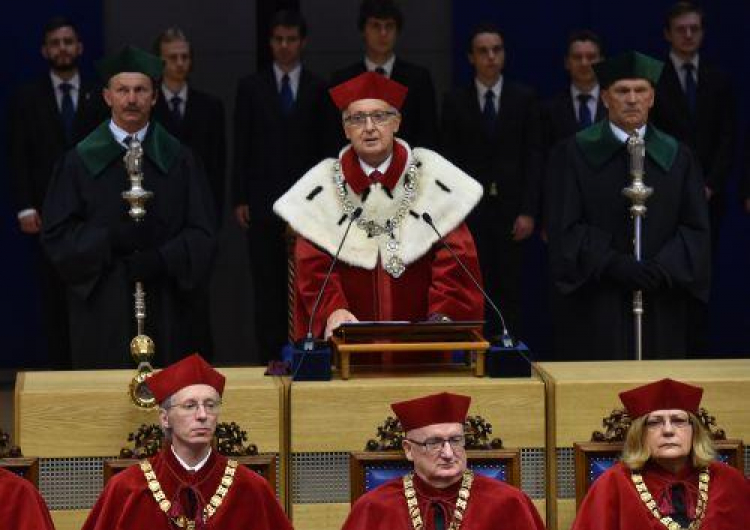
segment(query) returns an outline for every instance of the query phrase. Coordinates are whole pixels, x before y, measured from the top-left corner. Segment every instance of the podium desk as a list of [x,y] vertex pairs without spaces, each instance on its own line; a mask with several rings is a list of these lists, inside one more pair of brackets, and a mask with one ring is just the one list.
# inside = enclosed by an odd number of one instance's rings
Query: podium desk
[[717,425],[726,430],[727,438],[750,440],[750,360],[696,360],[692,361],[647,361],[540,363],[536,366],[547,386],[547,404],[548,492],[548,529],[568,530],[575,516],[575,487],[573,443],[590,440],[593,431],[603,430],[602,421],[614,408],[622,408],[617,393],[663,378],[668,377],[704,387],[702,405],[716,418]]
[[[102,489],[102,467],[104,459],[118,456],[121,448],[127,445],[127,436],[142,424],[158,423],[156,410],[144,411],[131,404],[127,388],[135,370],[98,370],[92,371],[25,372],[17,374],[15,393],[15,412],[14,439],[26,455],[40,457],[40,489],[52,512],[58,530],[79,529]],[[248,441],[257,445],[260,453],[280,453],[279,461],[283,467],[285,413],[284,388],[279,378],[263,377],[263,368],[219,368],[227,378],[220,421],[235,422],[248,433]],[[279,493],[285,495],[284,482],[280,481]]]
[[521,448],[523,488],[532,498],[542,515],[545,509],[544,490],[544,384],[538,376],[520,379],[492,379],[454,372],[428,375],[394,375],[387,377],[364,374],[356,379],[321,382],[293,382],[290,390],[291,494],[293,524],[297,530],[328,530],[341,527],[349,511],[349,452],[364,450],[368,440],[376,438],[377,429],[388,416],[394,416],[389,403],[443,391],[465,394],[473,397],[469,414],[483,416],[493,427],[491,438],[501,438],[506,448]]

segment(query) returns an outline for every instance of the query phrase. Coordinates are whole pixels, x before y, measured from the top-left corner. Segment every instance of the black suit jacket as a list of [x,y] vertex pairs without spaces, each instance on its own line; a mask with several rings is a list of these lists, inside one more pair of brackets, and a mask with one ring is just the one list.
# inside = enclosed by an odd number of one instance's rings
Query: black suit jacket
[[188,93],[183,116],[179,121],[174,118],[159,85],[157,100],[153,113],[153,118],[160,122],[166,129],[192,150],[196,157],[204,166],[212,191],[218,220],[220,219],[224,200],[226,176],[226,146],[225,113],[223,103],[216,97],[188,85]]
[[[554,145],[578,132],[580,129],[574,103],[569,89],[559,93],[543,102],[541,107],[542,127],[545,152],[548,152]],[[597,102],[597,110],[593,121],[598,121],[607,117],[607,112],[600,98]]]
[[702,167],[706,184],[715,192],[720,193],[724,190],[726,182],[732,168],[733,154],[736,138],[736,102],[734,92],[729,79],[725,73],[709,64],[701,57],[699,64],[696,106],[695,117],[691,115],[685,95],[671,59],[667,56],[662,74],[656,89],[656,100],[649,119],[658,128],[688,145],[695,154]]
[[[444,99],[442,114],[442,153],[450,160],[483,185],[485,193],[478,210],[492,210],[509,222],[520,214],[537,217],[539,210],[542,159],[541,146],[541,131],[538,102],[533,90],[523,85],[511,82],[506,79],[503,83],[495,132],[491,135],[485,132],[475,84],[452,91]],[[497,189],[497,195],[493,195],[492,190]]]
[[[435,148],[438,139],[436,97],[431,75],[427,69],[396,57],[390,78],[404,85],[409,89],[401,111],[402,119],[398,135],[413,147],[422,147]],[[334,73],[331,79],[333,87],[366,71],[366,66],[363,60]],[[339,132],[342,145],[344,136]],[[340,118],[338,121],[340,130]]]
[[29,208],[35,208],[40,213],[47,189],[55,164],[67,150],[90,133],[107,115],[100,88],[82,79],[81,83],[71,139],[66,138],[51,79],[48,73],[38,79],[20,87],[12,97],[9,110],[9,157],[12,176],[11,180],[16,207],[18,211]]
[[235,143],[234,148],[233,194],[235,205],[249,204],[251,218],[269,219],[274,217],[271,204],[309,169],[324,158],[330,143],[326,130],[329,125],[326,116],[321,111],[329,108],[325,82],[306,69],[302,69],[298,91],[290,115],[283,112],[273,69],[269,68],[241,79],[237,91],[234,118]]

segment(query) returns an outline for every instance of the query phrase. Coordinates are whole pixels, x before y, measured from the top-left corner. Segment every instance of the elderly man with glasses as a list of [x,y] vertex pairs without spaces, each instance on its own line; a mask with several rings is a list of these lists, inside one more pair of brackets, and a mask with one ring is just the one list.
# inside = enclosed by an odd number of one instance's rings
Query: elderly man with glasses
[[473,530],[500,528],[532,530],[545,528],[538,513],[530,500],[522,491],[502,482],[476,474],[467,469],[467,455],[465,450],[464,424],[471,397],[446,393],[442,393],[391,404],[406,434],[403,445],[406,456],[414,465],[414,471],[401,478],[393,480],[367,493],[356,502],[342,530],[408,530],[413,529],[436,530],[457,530],[461,527]]
[[476,278],[481,278],[474,241],[464,221],[481,197],[482,189],[478,183],[435,152],[424,148],[413,148],[396,137],[402,118],[399,111],[406,97],[407,87],[374,72],[367,72],[331,89],[329,93],[341,113],[344,132],[350,144],[344,147],[337,158],[326,159],[306,173],[274,206],[274,210],[300,235],[295,248],[296,284],[294,335],[298,338],[305,335],[313,306],[333,256],[341,245],[338,263],[323,294],[311,328],[315,336],[329,336],[341,323],[361,320],[479,320],[483,314],[483,297],[438,237],[438,231]]
[[216,452],[211,446],[222,402],[225,378],[204,361],[200,355],[195,354],[178,362],[149,378],[146,383],[160,405],[159,420],[165,435],[164,448],[158,455],[120,473],[110,481],[88,517],[82,530],[175,530],[220,529],[225,530],[291,530],[291,526],[266,481],[255,473]]

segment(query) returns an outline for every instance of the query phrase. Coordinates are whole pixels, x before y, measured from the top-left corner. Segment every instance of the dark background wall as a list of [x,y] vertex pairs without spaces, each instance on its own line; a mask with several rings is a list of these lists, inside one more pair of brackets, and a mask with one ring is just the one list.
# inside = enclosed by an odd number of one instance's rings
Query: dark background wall
[[[128,42],[148,48],[159,31],[169,25],[180,25],[192,38],[196,54],[193,83],[222,97],[230,117],[236,80],[268,60],[257,48],[264,42],[264,17],[278,5],[299,5],[311,26],[305,60],[312,69],[327,77],[330,72],[361,57],[361,42],[356,27],[357,1],[331,0],[217,0],[210,2],[198,0],[133,0],[128,2],[84,0],[39,0],[13,5],[14,15],[0,20],[5,46],[0,47],[0,66],[3,82],[0,86],[0,143],[6,145],[6,108],[9,92],[18,82],[44,72],[45,65],[39,54],[40,27],[51,15],[67,14],[78,23],[86,47],[82,69],[91,73],[94,60]],[[633,47],[660,57],[667,52],[662,36],[663,15],[671,0],[633,0],[627,4],[581,0],[528,0],[521,2],[478,0],[402,0],[406,22],[397,53],[432,70],[439,95],[453,84],[469,82],[471,73],[465,58],[465,41],[473,25],[482,20],[492,20],[505,31],[507,54],[506,75],[535,86],[544,97],[564,88],[566,80],[562,66],[566,35],[573,29],[587,27],[601,33],[611,54]],[[38,321],[38,306],[31,267],[29,242],[18,233],[14,210],[8,199],[6,153],[0,149],[0,240],[3,287],[0,366],[42,366],[45,358]],[[737,181],[733,179],[717,262],[712,307],[712,345],[715,352],[726,355],[747,352],[750,335],[750,280],[745,272],[750,269],[750,219],[740,211],[734,191]],[[252,288],[241,234],[232,222],[226,222],[221,234],[221,248],[213,285],[214,330],[218,360],[229,363],[253,362],[256,357],[249,295]],[[731,73],[739,89],[750,81],[749,67],[740,59],[748,56],[750,45],[743,37],[743,25],[750,14],[750,3],[716,0],[706,4],[707,31],[704,57],[711,59]],[[539,279],[544,247],[537,241],[529,246],[530,263],[524,280],[530,294],[523,337],[537,350],[546,348],[543,280]],[[740,109],[743,132],[749,108],[741,96]]]

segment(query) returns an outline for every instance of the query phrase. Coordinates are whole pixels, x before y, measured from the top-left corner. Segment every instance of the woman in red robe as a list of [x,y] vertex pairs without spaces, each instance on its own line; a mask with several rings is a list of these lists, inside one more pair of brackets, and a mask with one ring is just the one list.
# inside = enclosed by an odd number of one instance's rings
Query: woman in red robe
[[714,460],[715,452],[709,433],[697,416],[703,389],[669,379],[665,379],[619,394],[632,420],[627,436],[621,462],[611,468],[595,481],[583,502],[571,530],[698,530],[741,530],[750,528],[750,514],[747,484],[742,474],[736,469]]

